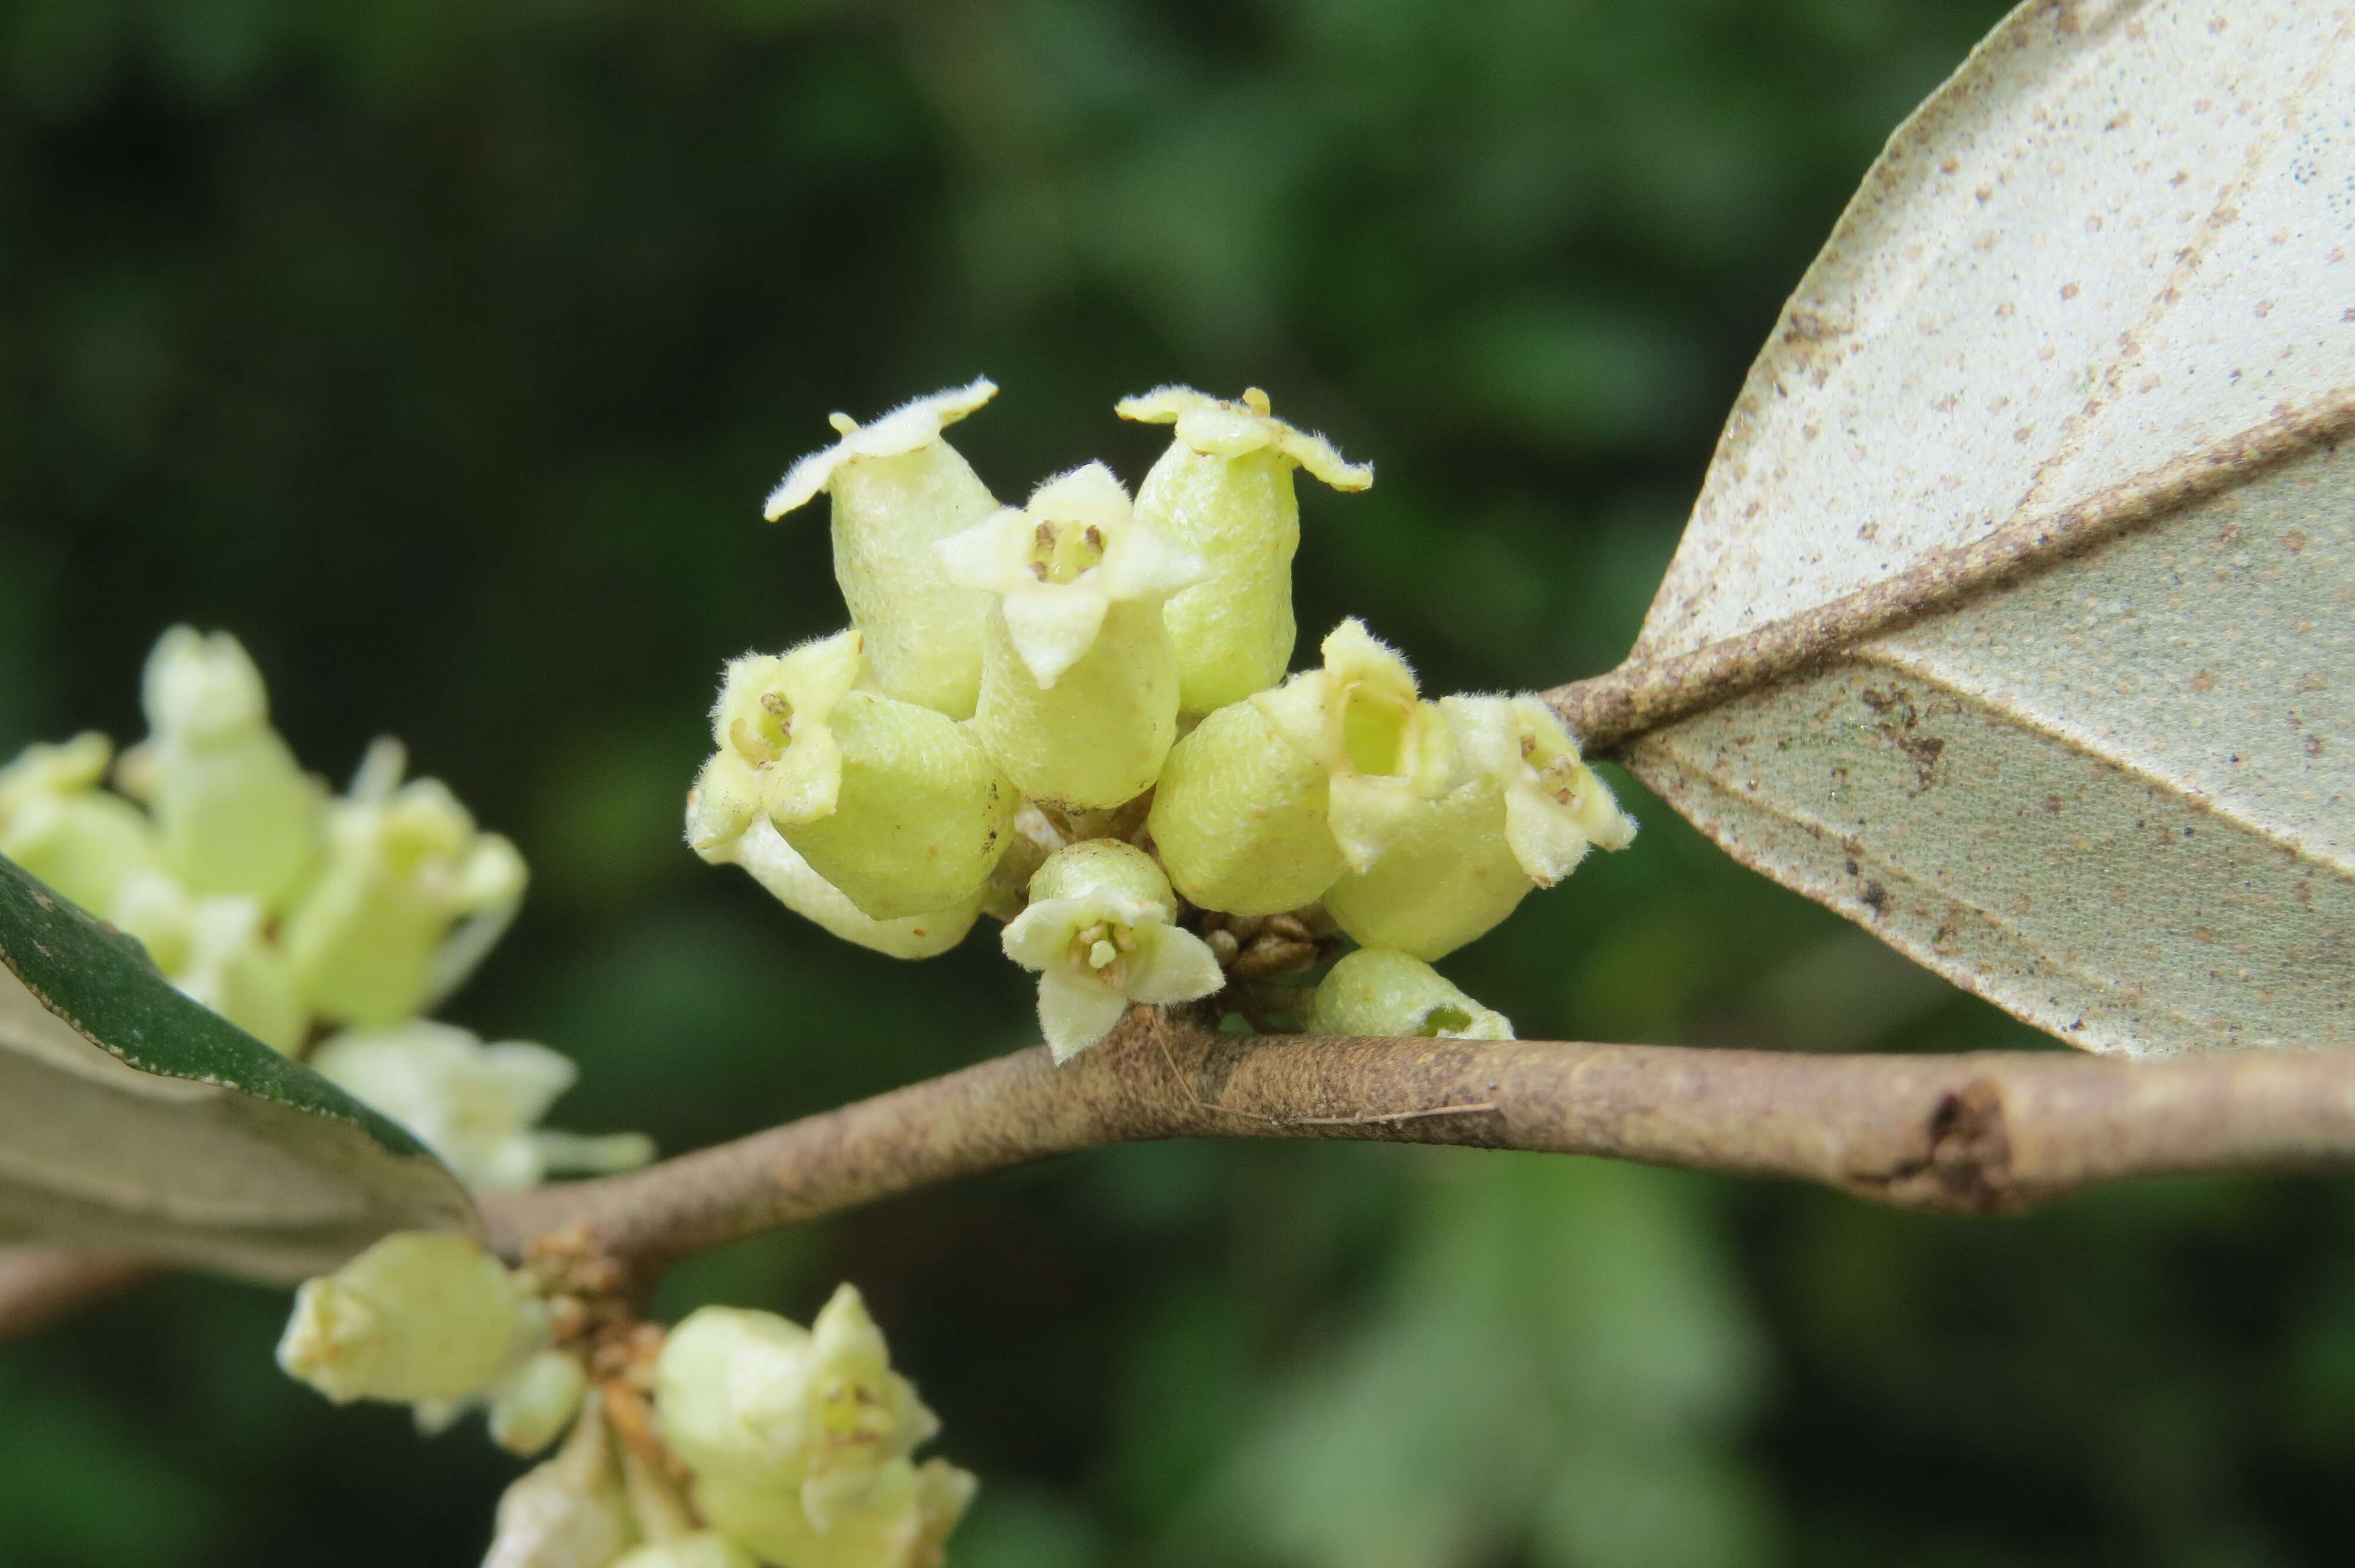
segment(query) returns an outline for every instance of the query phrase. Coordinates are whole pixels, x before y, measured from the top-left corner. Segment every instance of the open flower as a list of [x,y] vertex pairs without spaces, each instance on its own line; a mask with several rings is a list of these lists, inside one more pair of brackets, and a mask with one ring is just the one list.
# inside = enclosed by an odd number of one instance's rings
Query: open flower
[[1041,483],[1024,509],[1007,508],[941,545],[940,551],[954,581],[998,597],[1011,643],[1039,688],[1050,688],[1095,644],[1112,605],[1129,601],[1157,602],[1202,578],[1207,569],[1199,557],[1174,544],[1160,529],[1136,521],[1128,493],[1104,464],[1090,463]]
[[319,1015],[339,1022],[379,1025],[412,1016],[454,988],[512,917],[528,878],[525,864],[510,840],[478,830],[472,816],[440,780],[421,779],[400,785],[398,745],[384,742],[373,749],[350,795],[335,802],[329,815],[325,863],[282,926],[282,939],[306,1002]]
[[1219,991],[1225,980],[1215,956],[1200,938],[1174,925],[1175,903],[1167,879],[1148,854],[1119,840],[1088,840],[1059,851],[1050,857],[1032,881],[1029,905],[1002,933],[1007,954],[1039,975],[1039,1018],[1055,1060],[1060,1064],[1108,1034],[1133,1003],[1165,1004],[1194,1000]]
[[104,918],[112,918],[112,906],[126,882],[158,864],[158,853],[149,819],[133,805],[98,788],[112,758],[112,746],[103,735],[87,731],[60,745],[34,744],[0,770],[0,852],[62,895]]
[[302,882],[314,856],[321,790],[298,767],[290,749],[269,723],[266,692],[260,673],[237,640],[224,631],[206,636],[186,626],[174,626],[157,641],[144,671],[143,697],[152,736],[123,758],[121,775],[126,790],[151,806],[165,866],[195,894],[247,895],[277,912]]
[[854,630],[799,646],[783,656],[749,655],[731,662],[712,721],[718,748],[698,781],[688,832],[698,853],[717,857],[762,815],[810,868],[869,919],[882,921],[932,915],[975,900],[1006,845],[1006,830],[1018,801],[1014,789],[967,728],[930,708],[852,688],[860,673],[863,633]]
[[464,1399],[480,1392],[537,1347],[546,1322],[501,1263],[470,1238],[453,1234],[408,1231],[386,1235],[332,1275],[308,1280],[300,1287],[276,1355],[282,1369],[340,1404],[364,1398],[406,1403]]
[[1278,914],[1314,902],[1348,870],[1370,867],[1418,801],[1443,791],[1448,779],[1447,727],[1437,707],[1419,700],[1414,676],[1402,660],[1351,618],[1324,640],[1324,666],[1211,714],[1174,747],[1158,783],[1149,821],[1156,849],[1177,888],[1199,906],[1245,916]]
[[1344,931],[1367,947],[1391,948],[1431,961],[1493,929],[1532,891],[1567,876],[1593,844],[1614,850],[1631,842],[1636,829],[1580,754],[1560,720],[1537,697],[1525,695],[1448,697],[1439,703],[1452,737],[1453,765],[1448,791],[1416,807],[1401,825],[1377,864],[1344,875],[1326,893],[1326,907]]
[[1151,786],[1175,736],[1178,698],[1178,669],[1164,624],[1163,603],[1171,593],[1202,578],[1203,563],[1134,516],[1126,492],[1104,465],[1092,463],[1041,483],[1024,510],[1005,509],[940,546],[952,580],[994,596],[974,726],[993,758],[1027,796],[1064,807],[1092,810],[1117,807]]
[[1338,491],[1362,491],[1373,482],[1371,466],[1348,464],[1330,442],[1273,418],[1266,394],[1254,387],[1231,402],[1174,385],[1121,401],[1114,410],[1124,419],[1176,425],[1172,444],[1146,476],[1136,495],[1136,514],[1203,558],[1211,575],[1171,598],[1165,614],[1180,670],[1180,712],[1202,715],[1277,684],[1289,665],[1296,632],[1291,594],[1292,562],[1299,543],[1298,506],[1293,473],[1299,467]]
[[934,548],[937,542],[990,514],[998,504],[967,462],[942,437],[943,427],[972,413],[996,394],[986,378],[911,401],[863,428],[840,412],[831,418],[841,439],[832,447],[798,460],[767,500],[764,514],[772,522],[826,491],[832,494],[834,567],[854,624],[866,634],[874,677],[884,694],[964,719],[972,714],[977,697],[987,599],[950,580]]
[[538,1184],[549,1172],[605,1173],[645,1164],[655,1152],[650,1139],[636,1132],[593,1138],[538,1129],[538,1125],[554,1101],[575,1083],[579,1070],[567,1056],[535,1043],[511,1042],[485,1044],[469,1030],[420,1019],[386,1028],[345,1031],[322,1044],[310,1065],[331,1081],[410,1130],[471,1186],[486,1191],[518,1191]]

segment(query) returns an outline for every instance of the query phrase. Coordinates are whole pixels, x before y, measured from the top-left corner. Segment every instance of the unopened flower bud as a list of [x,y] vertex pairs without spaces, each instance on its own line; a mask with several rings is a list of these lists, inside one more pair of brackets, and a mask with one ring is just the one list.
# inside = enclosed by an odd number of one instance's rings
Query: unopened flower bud
[[767,501],[764,514],[773,521],[826,491],[832,494],[834,567],[854,624],[866,634],[873,673],[885,694],[962,719],[973,715],[979,686],[986,598],[948,579],[934,544],[991,514],[997,504],[968,463],[941,437],[943,428],[980,408],[996,390],[986,378],[916,400],[862,428],[840,413],[832,418],[841,440],[796,462]]
[[1316,991],[1307,1033],[1327,1035],[1423,1037],[1510,1040],[1515,1037],[1509,1020],[1476,1001],[1421,960],[1392,950],[1367,948],[1345,956],[1328,973]]
[[466,941],[461,919],[504,921],[519,900],[528,874],[514,845],[501,835],[478,832],[472,817],[440,781],[422,778],[391,790],[389,779],[376,781],[385,793],[357,795],[336,802],[329,817],[327,855],[320,873],[285,920],[282,938],[305,996],[315,1012],[338,1022],[387,1024],[417,1014],[452,980],[442,962],[445,948]]
[[177,625],[161,637],[147,662],[143,696],[152,736],[123,765],[153,811],[164,863],[193,893],[254,896],[272,912],[282,909],[308,869],[314,851],[320,792],[269,723],[266,693],[259,672],[236,639],[224,631],[207,636]]
[[1029,905],[1001,934],[1005,951],[1018,963],[1039,973],[1038,1008],[1042,1032],[1058,1064],[1109,1034],[1133,1003],[1165,1004],[1189,1001],[1216,992],[1225,982],[1218,959],[1199,937],[1174,925],[1175,901],[1167,879],[1150,855],[1117,840],[1089,840],[1058,851],[1048,858],[1031,882]]
[[493,1381],[528,1345],[534,1321],[504,1265],[468,1237],[445,1233],[401,1232],[386,1236],[332,1275],[302,1284],[276,1355],[282,1369],[340,1404],[361,1398],[411,1402],[465,1398]]
[[[893,957],[913,959],[936,956],[956,946],[977,918],[982,894],[945,909],[891,920],[877,920],[864,914],[842,893],[817,874],[762,815],[732,838],[718,837],[712,848],[698,850],[707,863],[740,865],[784,906],[840,938]],[[710,832],[699,822],[704,799],[700,789],[689,792],[687,837],[691,845]]]
[[88,731],[61,745],[33,745],[0,770],[0,853],[73,902],[105,919],[126,880],[158,864],[158,850],[147,818],[133,804],[99,789],[112,752],[104,736]]
[[973,726],[988,752],[1026,796],[1070,810],[1107,810],[1123,804],[1153,784],[1175,736],[1178,697],[1178,666],[1164,625],[1163,603],[1171,593],[1202,578],[1203,563],[1134,515],[1125,490],[1103,464],[1092,463],[1041,483],[1024,510],[1006,509],[943,543],[940,549],[951,579],[996,597],[986,638],[981,691]]
[[1344,931],[1366,947],[1391,948],[1426,960],[1433,960],[1495,928],[1529,892],[1569,874],[1592,843],[1614,850],[1631,842],[1636,828],[1588,766],[1557,717],[1536,697],[1447,697],[1438,705],[1447,718],[1455,761],[1451,788],[1442,798],[1419,804],[1375,865],[1343,876],[1325,895],[1326,907]]
[[1014,789],[968,729],[934,710],[852,688],[860,673],[862,633],[855,630],[802,645],[782,656],[749,655],[732,662],[712,719],[717,749],[698,781],[698,818],[689,824],[709,835],[697,849],[715,853],[758,813],[765,816],[813,870],[871,919],[891,920],[941,910],[975,897],[1005,846],[1005,830],[1018,804]]
[[794,1489],[717,1478],[699,1481],[697,1501],[709,1522],[777,1568],[940,1568],[945,1541],[970,1503],[977,1484],[970,1474],[937,1458],[918,1467],[902,1457],[885,1466],[866,1500],[819,1528],[805,1512]]
[[653,1158],[652,1143],[638,1133],[591,1139],[541,1131],[536,1126],[554,1101],[575,1083],[579,1070],[569,1058],[540,1044],[519,1041],[487,1044],[464,1028],[418,1018],[393,1026],[344,1031],[322,1044],[310,1063],[315,1071],[411,1131],[468,1184],[483,1191],[519,1191],[538,1184],[551,1171],[603,1172],[634,1167]]
[[1199,906],[1247,916],[1282,913],[1312,903],[1351,866],[1370,866],[1416,802],[1444,789],[1448,762],[1446,726],[1437,708],[1419,701],[1413,675],[1403,661],[1351,618],[1325,639],[1323,666],[1209,715],[1173,748],[1156,791],[1149,821],[1154,842],[1177,889]]
[[586,1377],[577,1354],[549,1348],[533,1354],[498,1384],[492,1396],[487,1414],[487,1427],[493,1441],[512,1453],[527,1456],[539,1452],[562,1433],[579,1412],[587,1387]]
[[1204,560],[1212,575],[1172,597],[1167,607],[1167,626],[1180,670],[1180,712],[1203,715],[1277,684],[1288,667],[1296,634],[1292,605],[1292,564],[1300,538],[1294,471],[1298,467],[1343,492],[1363,490],[1373,481],[1371,466],[1347,464],[1329,442],[1272,418],[1265,393],[1249,388],[1240,402],[1226,402],[1184,387],[1167,387],[1121,401],[1115,410],[1123,418],[1176,425],[1172,444],[1146,476],[1136,495],[1136,514]]
[[637,1535],[615,1467],[602,1413],[592,1407],[581,1415],[559,1453],[512,1482],[502,1496],[495,1518],[494,1537],[482,1568],[608,1568],[635,1542]]

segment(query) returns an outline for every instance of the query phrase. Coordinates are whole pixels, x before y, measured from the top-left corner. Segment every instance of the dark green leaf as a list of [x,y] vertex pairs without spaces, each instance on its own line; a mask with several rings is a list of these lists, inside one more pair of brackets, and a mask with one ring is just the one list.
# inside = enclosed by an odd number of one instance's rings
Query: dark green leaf
[[283,1057],[173,988],[138,947],[0,857],[0,1240],[41,1239],[134,1250],[176,1262],[272,1281],[324,1273],[392,1229],[475,1229],[480,1222],[464,1186],[409,1134],[299,1064]]

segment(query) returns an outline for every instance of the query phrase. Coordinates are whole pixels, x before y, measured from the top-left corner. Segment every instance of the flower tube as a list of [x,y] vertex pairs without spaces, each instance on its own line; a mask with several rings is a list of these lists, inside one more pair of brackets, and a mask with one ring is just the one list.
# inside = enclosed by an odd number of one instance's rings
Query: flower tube
[[884,921],[930,915],[975,901],[1006,845],[1007,829],[1018,803],[1014,789],[967,728],[932,709],[857,689],[865,635],[855,629],[803,645],[782,656],[749,655],[732,662],[712,719],[717,749],[698,780],[690,841],[707,857],[719,854],[762,814],[808,867],[870,920]]
[[1136,514],[1202,558],[1210,575],[1171,598],[1167,608],[1167,630],[1180,671],[1180,712],[1204,715],[1277,684],[1290,664],[1296,631],[1292,605],[1292,565],[1300,537],[1294,471],[1303,468],[1328,485],[1346,492],[1363,490],[1372,483],[1372,467],[1347,463],[1330,442],[1273,418],[1265,392],[1250,387],[1239,402],[1220,400],[1186,387],[1167,387],[1121,401],[1115,410],[1123,419],[1175,424],[1173,443],[1147,474],[1136,495]]
[[1110,810],[1151,788],[1176,735],[1179,676],[1162,616],[1167,596],[1202,578],[1203,563],[1134,514],[1126,491],[1103,463],[1092,463],[1041,483],[1023,510],[1007,508],[942,544],[941,554],[952,580],[996,597],[986,635],[975,730],[994,758],[1026,796],[1063,810]]
[[987,599],[948,579],[934,544],[992,514],[997,503],[968,463],[942,437],[943,429],[983,406],[996,391],[986,378],[911,401],[863,428],[840,412],[831,418],[841,439],[834,446],[798,460],[767,500],[763,514],[773,522],[826,491],[833,502],[832,538],[836,574],[855,626],[867,635],[867,652],[876,682],[886,694],[963,719],[974,712],[979,685]]
[[1452,696],[1440,702],[1452,738],[1455,767],[1447,793],[1415,806],[1375,864],[1342,876],[1325,895],[1326,907],[1344,931],[1366,947],[1393,948],[1429,962],[1495,928],[1530,891],[1566,877],[1593,845],[1616,850],[1632,842],[1636,827],[1581,756],[1560,719],[1535,696]]
[[1159,781],[1148,821],[1156,850],[1177,890],[1199,906],[1241,916],[1273,916],[1318,899],[1347,870],[1370,867],[1416,802],[1444,789],[1448,766],[1446,726],[1437,708],[1418,699],[1414,676],[1402,659],[1350,618],[1325,639],[1323,667],[1212,713],[1174,747]]

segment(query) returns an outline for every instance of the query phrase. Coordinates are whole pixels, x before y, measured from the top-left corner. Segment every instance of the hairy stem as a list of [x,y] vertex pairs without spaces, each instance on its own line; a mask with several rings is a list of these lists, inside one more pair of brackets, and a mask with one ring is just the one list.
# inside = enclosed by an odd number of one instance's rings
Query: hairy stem
[[1228,1036],[1139,1010],[1109,1041],[1058,1070],[1037,1047],[624,1175],[500,1198],[490,1208],[496,1243],[511,1253],[532,1236],[580,1223],[602,1249],[646,1274],[684,1255],[937,1182],[1105,1144],[1192,1137],[1331,1138],[1474,1146],[1622,1158],[1734,1174],[1809,1180],[1901,1207],[1975,1213],[2019,1210],[2098,1182],[2156,1174],[2355,1166],[2355,1056],[2283,1054],[2134,1065],[2060,1052],[1923,1056],[1819,1055],[1603,1044]]

